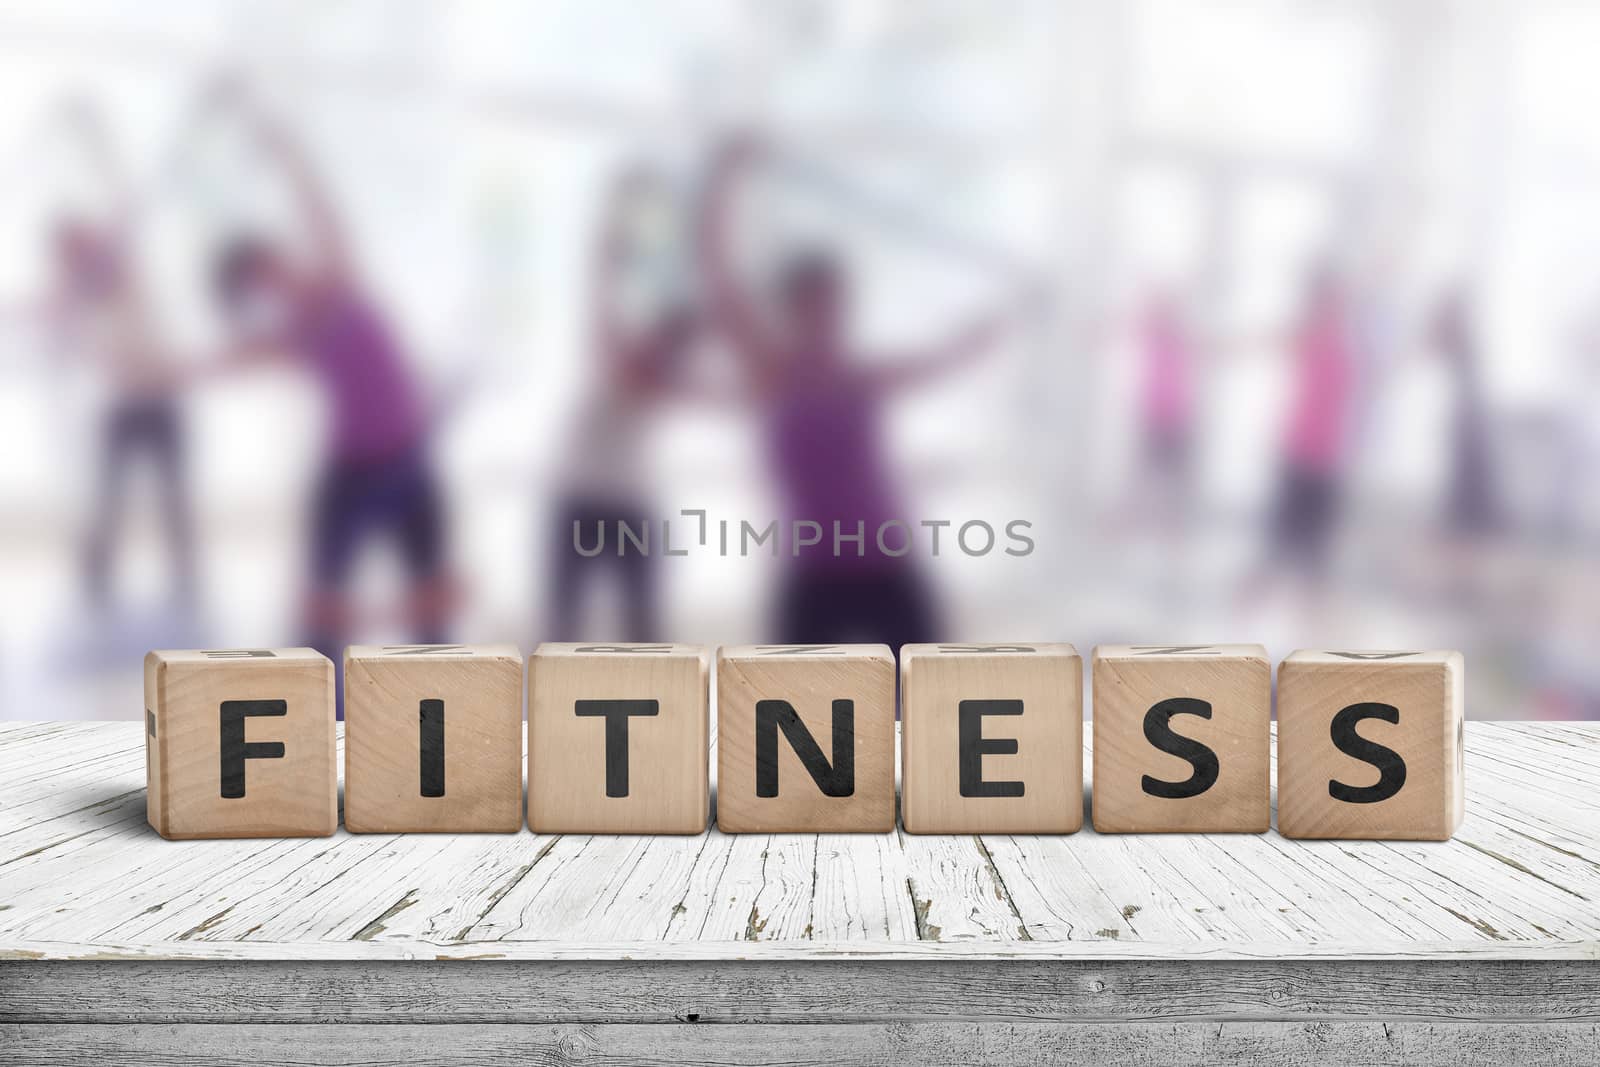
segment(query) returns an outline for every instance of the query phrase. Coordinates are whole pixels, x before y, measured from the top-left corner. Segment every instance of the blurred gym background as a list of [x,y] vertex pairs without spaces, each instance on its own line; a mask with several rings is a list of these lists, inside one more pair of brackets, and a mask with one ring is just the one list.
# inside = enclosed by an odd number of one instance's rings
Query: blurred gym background
[[[951,639],[1266,643],[1275,657],[1302,646],[1463,648],[1474,718],[1574,718],[1600,715],[1600,430],[1591,414],[1600,393],[1600,7],[1561,0],[890,0],[169,3],[61,2],[0,4],[0,581],[0,718],[138,718],[141,654],[154,647],[402,641]],[[717,550],[716,524],[794,519],[910,526],[911,553],[815,561]],[[965,553],[951,537],[969,521],[1030,523],[1031,554]],[[654,525],[651,556],[579,553],[607,519]],[[934,558],[922,521],[950,520]],[[660,519],[689,553],[662,554]]]

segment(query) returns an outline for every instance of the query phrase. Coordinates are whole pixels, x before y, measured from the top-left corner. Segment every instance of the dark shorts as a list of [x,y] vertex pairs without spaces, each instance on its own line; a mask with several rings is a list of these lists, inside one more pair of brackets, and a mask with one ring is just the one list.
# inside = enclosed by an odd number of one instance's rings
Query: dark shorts
[[[650,555],[637,550],[630,541],[619,554],[619,523],[625,524],[639,537],[647,531],[658,539],[662,531],[654,526],[645,503],[619,494],[568,493],[556,508],[550,555],[549,610],[546,625],[547,640],[577,641],[582,630],[584,610],[593,582],[613,573],[621,584],[625,611],[619,638],[627,643],[660,640],[654,555],[666,546],[652,542]],[[575,546],[575,527],[578,544],[591,551],[604,537],[604,550],[586,557]]]
[[917,568],[904,566],[885,570],[823,574],[794,570],[784,577],[780,597],[778,624],[782,643],[830,643],[851,642],[882,643],[895,647],[907,643],[922,643],[937,640],[940,627],[932,594]]
[[313,575],[319,587],[334,588],[342,583],[359,549],[371,538],[391,538],[398,544],[408,571],[415,581],[435,576],[443,564],[443,511],[440,493],[421,446],[389,459],[370,462],[334,461],[324,473],[316,494],[313,513],[312,548]]
[[1143,456],[1146,470],[1153,473],[1178,477],[1187,475],[1191,457],[1191,435],[1186,427],[1171,425],[1152,425],[1146,432],[1143,442]]
[[1340,500],[1339,483],[1335,473],[1291,465],[1284,470],[1273,528],[1274,553],[1279,557],[1297,559],[1308,568],[1317,569],[1325,564],[1336,524]]

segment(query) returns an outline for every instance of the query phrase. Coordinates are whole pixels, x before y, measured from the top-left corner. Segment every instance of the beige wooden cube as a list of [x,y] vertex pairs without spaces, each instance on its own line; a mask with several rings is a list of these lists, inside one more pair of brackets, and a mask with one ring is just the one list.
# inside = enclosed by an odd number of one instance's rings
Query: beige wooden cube
[[173,839],[326,836],[335,832],[338,816],[333,663],[310,648],[152,651],[145,658],[145,734],[147,758],[147,819],[161,836]]
[[1093,656],[1093,824],[1098,832],[1265,832],[1270,824],[1271,666],[1261,645],[1234,644],[1201,646],[1097,646]]
[[895,826],[895,685],[893,652],[885,645],[741,645],[720,650],[718,658],[718,827],[726,832],[887,832]]
[[911,833],[1074,833],[1083,823],[1081,658],[1070,644],[912,644],[900,650],[902,717],[902,824]]
[[1464,660],[1458,651],[1301,651],[1294,652],[1280,664],[1278,679],[1278,829],[1285,837],[1423,840],[1450,839],[1464,817]]
[[702,646],[670,644],[617,644],[545,643],[530,657],[528,680],[528,822],[533,830],[546,833],[697,834],[705,831],[709,810],[709,650]]
[[513,645],[357,645],[345,652],[345,826],[354,833],[463,832],[517,832],[522,825],[522,658]]

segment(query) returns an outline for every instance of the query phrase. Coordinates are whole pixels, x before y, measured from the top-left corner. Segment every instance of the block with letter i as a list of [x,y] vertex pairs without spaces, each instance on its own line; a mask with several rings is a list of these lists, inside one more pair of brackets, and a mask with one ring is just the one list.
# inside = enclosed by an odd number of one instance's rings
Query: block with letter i
[[699,834],[705,830],[709,813],[709,650],[702,646],[671,644],[596,644],[548,643],[539,645],[528,664],[528,823],[540,833]]
[[726,832],[888,832],[895,825],[895,685],[893,652],[885,645],[742,645],[721,650],[718,659],[718,827]]
[[1096,647],[1093,657],[1093,825],[1101,833],[1192,832],[1264,832],[1270,827],[1271,666],[1261,645],[1117,645]]
[[310,648],[153,651],[145,657],[145,735],[147,758],[147,819],[160,835],[169,839],[325,836],[335,833],[338,814],[333,663]]
[[911,833],[1074,833],[1083,822],[1081,658],[1069,644],[912,644],[901,648],[902,740],[902,822]]
[[522,826],[522,663],[520,651],[512,645],[357,645],[345,652],[345,823],[348,830],[359,833],[462,832],[516,832]]
[[1457,651],[1301,651],[1293,652],[1278,668],[1278,829],[1290,838],[1448,840],[1464,818],[1464,660]]

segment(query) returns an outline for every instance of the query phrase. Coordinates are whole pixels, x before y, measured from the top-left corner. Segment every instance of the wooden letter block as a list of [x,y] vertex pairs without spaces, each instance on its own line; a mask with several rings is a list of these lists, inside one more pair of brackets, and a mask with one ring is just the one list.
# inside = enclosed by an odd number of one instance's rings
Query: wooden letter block
[[705,831],[709,810],[709,649],[699,646],[667,644],[542,644],[530,658],[528,682],[528,823],[541,833],[696,834]]
[[1303,650],[1292,653],[1278,668],[1278,829],[1285,837],[1421,840],[1448,840],[1464,818],[1464,660],[1457,651],[1372,652]]
[[337,784],[333,663],[310,648],[154,651],[145,656],[145,735],[147,758],[147,821],[167,839],[328,836],[337,828]]
[[1265,832],[1270,826],[1271,669],[1264,647],[1249,644],[1198,646],[1100,646],[1093,655],[1093,824],[1098,832]]
[[1074,833],[1083,823],[1081,658],[1070,644],[913,644],[901,648],[902,736],[902,822],[911,833]]
[[725,832],[888,832],[895,825],[895,685],[893,652],[885,645],[767,645],[724,648],[718,656],[718,827]]
[[461,832],[517,832],[522,826],[522,661],[520,651],[512,645],[405,645],[397,646],[352,646],[345,651],[345,826],[356,833]]

